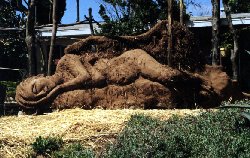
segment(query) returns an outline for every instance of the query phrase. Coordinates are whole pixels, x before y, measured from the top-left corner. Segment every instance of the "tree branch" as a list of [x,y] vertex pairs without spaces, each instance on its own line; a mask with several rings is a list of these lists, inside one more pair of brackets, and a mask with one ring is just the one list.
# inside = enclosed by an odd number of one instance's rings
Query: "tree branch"
[[27,6],[29,5],[27,1],[28,0],[23,0]]
[[[16,10],[22,12],[23,14],[24,12],[26,16],[28,13],[28,8],[26,7],[22,4],[22,0],[18,0],[16,1],[12,0],[11,3],[13,7],[15,7]],[[28,4],[26,0],[25,2],[29,7],[29,2]]]

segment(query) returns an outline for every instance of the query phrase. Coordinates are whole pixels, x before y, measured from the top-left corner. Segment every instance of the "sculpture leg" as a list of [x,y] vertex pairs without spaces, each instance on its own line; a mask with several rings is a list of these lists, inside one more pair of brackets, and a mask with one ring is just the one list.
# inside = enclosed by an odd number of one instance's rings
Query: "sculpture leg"
[[116,63],[114,62],[118,60],[123,58],[124,62],[123,64],[128,65],[126,66],[131,67],[131,61],[133,61],[133,64],[136,65],[137,70],[142,76],[151,80],[164,83],[169,81],[173,79],[173,78],[182,74],[181,72],[175,69],[173,69],[165,65],[162,65],[151,56],[144,51],[140,49],[136,49],[134,50],[128,51],[124,53],[120,56],[111,60],[110,62],[112,66],[117,66],[115,67],[119,66],[111,63]]
[[87,82],[91,80],[91,76],[90,75],[81,61],[79,56],[70,54],[67,54],[59,61],[56,72],[62,72],[62,77],[65,78],[65,82],[63,84],[59,85],[59,88],[62,89],[73,87],[78,87],[82,85],[87,84]]

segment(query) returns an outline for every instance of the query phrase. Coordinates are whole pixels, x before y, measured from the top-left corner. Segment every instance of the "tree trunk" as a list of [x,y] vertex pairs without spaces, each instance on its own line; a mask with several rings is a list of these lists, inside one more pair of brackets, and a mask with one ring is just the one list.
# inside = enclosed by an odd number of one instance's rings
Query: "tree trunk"
[[76,21],[79,22],[80,20],[80,15],[79,8],[80,4],[79,6],[79,0],[76,0],[77,8],[77,17]]
[[172,0],[168,0],[168,53],[167,58],[168,66],[172,66],[172,48],[173,50],[172,41]]
[[51,75],[51,72],[52,58],[54,50],[54,46],[56,41],[56,35],[58,23],[58,18],[56,13],[57,7],[57,0],[53,0],[53,27],[51,39],[50,51],[49,52],[48,67],[48,71],[47,75]]
[[35,39],[35,30],[34,26],[35,20],[35,8],[36,0],[29,0],[28,3],[29,4],[28,8],[28,12],[26,26],[26,36],[25,40],[27,45],[28,53],[28,66],[29,76],[36,75],[36,56]]
[[213,9],[212,18],[212,65],[219,65],[220,58],[219,47],[219,41],[220,43],[219,37],[219,33],[220,17],[220,0],[212,0]]
[[179,0],[180,6],[180,23],[183,27],[184,23],[183,12],[184,8],[183,4],[183,0]]
[[50,6],[49,17],[49,22],[51,25],[52,21],[52,16],[53,12],[52,14],[53,10],[53,3],[51,4],[50,2]]
[[228,3],[228,0],[223,0],[223,4],[226,16],[227,19],[230,32],[232,34],[234,43],[234,49],[231,53],[232,70],[233,74],[232,78],[233,80],[237,80],[238,78],[238,67],[236,61],[236,59],[238,55],[239,51],[239,47],[237,31],[235,29],[233,25],[231,15],[231,11],[230,7]]
[[91,33],[91,35],[94,35],[93,20],[92,16],[93,18],[92,13],[92,8],[89,8],[89,21]]

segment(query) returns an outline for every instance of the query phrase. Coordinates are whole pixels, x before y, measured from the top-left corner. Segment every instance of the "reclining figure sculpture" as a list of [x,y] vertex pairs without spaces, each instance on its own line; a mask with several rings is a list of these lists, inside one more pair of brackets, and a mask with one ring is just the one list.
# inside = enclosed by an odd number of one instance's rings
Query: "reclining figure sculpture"
[[45,104],[52,98],[53,98],[60,93],[70,90],[81,89],[85,89],[88,87],[96,88],[97,87],[103,87],[107,85],[117,84],[122,85],[129,84],[135,81],[140,76],[150,80],[155,81],[166,84],[170,84],[171,80],[176,76],[180,75],[179,71],[172,69],[159,63],[153,58],[144,51],[138,49],[125,52],[121,55],[110,60],[106,59],[102,59],[95,61],[95,58],[91,59],[91,55],[82,59],[80,56],[69,54],[65,55],[58,63],[56,71],[54,75],[45,77],[41,76],[37,76],[29,78],[21,83],[17,88],[17,92],[16,99],[19,104],[25,106],[30,107],[35,106],[41,104]]
[[[200,75],[180,71],[161,64],[144,51],[137,49],[125,52],[121,55],[110,59],[97,59],[90,55],[83,57],[71,54],[66,54],[58,63],[56,71],[54,75],[45,77],[41,76],[37,76],[26,79],[17,87],[16,96],[16,101],[21,105],[28,108],[32,108],[49,104],[53,104],[53,108],[66,108],[79,107],[89,109],[98,107],[107,109],[124,108],[172,108],[191,107],[195,104],[200,106],[205,107],[213,100],[219,100],[218,94],[226,88],[226,84],[218,93],[211,82]],[[225,74],[221,71],[219,71],[218,73]]]
[[[218,106],[221,101],[228,99],[234,95],[230,78],[221,69],[221,67],[205,66],[204,71],[197,73],[192,73],[188,71],[183,71],[172,68],[160,63],[164,58],[167,38],[166,29],[166,21],[162,21],[146,33],[136,36],[125,36],[112,38],[103,36],[91,36],[69,46],[65,49],[65,54],[59,61],[54,75],[45,77],[40,75],[28,78],[19,84],[16,90],[16,100],[23,108],[32,108],[37,109],[50,106],[49,107],[60,109],[78,107],[86,109],[99,108],[107,109],[130,108],[142,108],[146,109],[151,108],[194,108],[199,107],[208,108]],[[188,46],[187,40],[181,42],[185,35],[190,34],[185,28],[177,27],[177,32],[180,38],[174,40],[175,44],[181,47]],[[183,51],[192,53],[184,56],[194,56],[187,64],[191,63],[193,68],[200,66],[198,55],[191,51],[191,49],[186,49]],[[97,45],[97,54],[91,51],[93,45]],[[181,53],[181,48],[174,51]]]

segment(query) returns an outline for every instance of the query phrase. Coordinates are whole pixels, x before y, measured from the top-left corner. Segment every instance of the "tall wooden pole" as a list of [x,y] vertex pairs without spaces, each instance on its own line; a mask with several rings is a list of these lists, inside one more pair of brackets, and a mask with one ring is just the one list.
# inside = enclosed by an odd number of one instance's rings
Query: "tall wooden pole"
[[172,42],[172,0],[168,0],[168,54],[167,56],[168,66],[172,66],[172,51],[173,47]]
[[183,0],[179,0],[180,10],[180,24],[183,25],[184,25],[184,20],[183,16],[184,12],[184,7]]
[[79,0],[76,0],[77,8],[77,17],[76,21],[79,22],[80,20],[80,15],[79,6],[80,8]]
[[233,73],[232,79],[237,81],[238,79],[238,77],[239,73],[237,64],[236,59],[239,53],[239,46],[238,35],[236,29],[234,27],[232,22],[231,11],[229,4],[228,5],[229,1],[227,0],[223,0],[223,3],[224,9],[228,23],[229,28],[231,35],[232,33],[234,44],[234,48],[231,54],[232,71]]
[[50,7],[49,10],[50,8],[49,15],[49,22],[51,25],[52,21],[52,18],[53,14],[52,16],[53,12],[53,3],[50,3]]
[[25,39],[28,51],[28,66],[29,76],[36,75],[36,56],[35,39],[35,27],[34,29],[35,21],[35,10],[36,0],[29,0],[28,3],[28,12],[26,26],[26,37]]
[[220,58],[219,47],[219,41],[220,43],[219,37],[219,33],[220,29],[219,31],[220,19],[220,0],[214,0],[210,1],[212,2],[213,9],[212,16],[212,65],[219,65]]
[[53,0],[53,27],[52,31],[51,42],[49,54],[48,65],[48,70],[47,75],[51,75],[51,72],[52,58],[54,50],[54,46],[56,41],[56,35],[58,23],[58,18],[56,13],[57,9],[58,0]]
[[95,35],[94,34],[93,21],[92,16],[93,18],[92,13],[92,8],[89,8],[89,21],[91,33],[91,35]]

